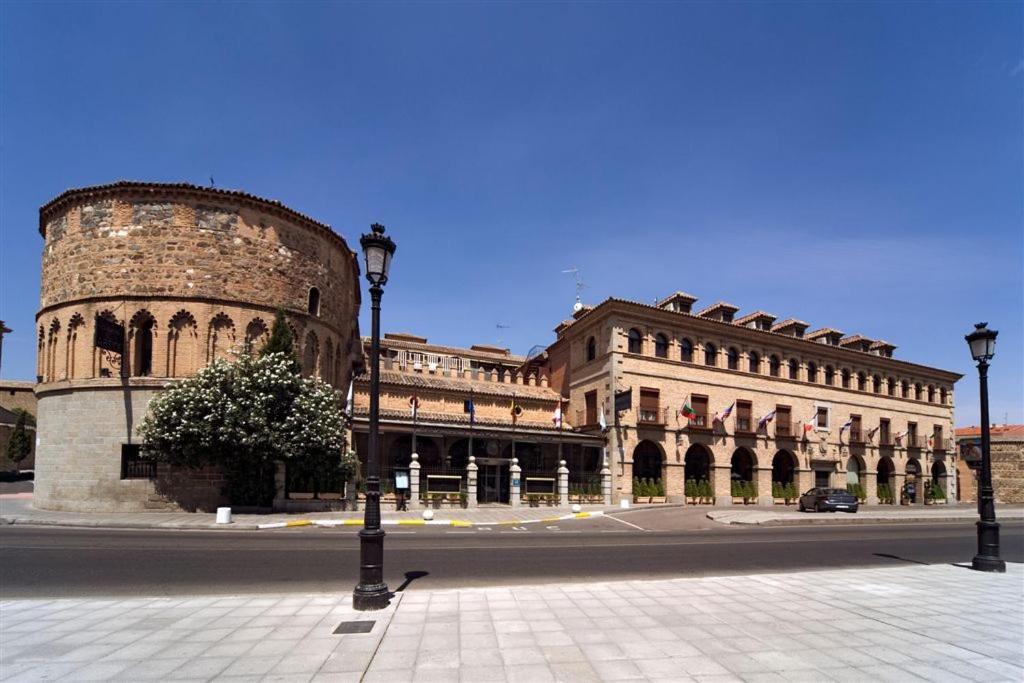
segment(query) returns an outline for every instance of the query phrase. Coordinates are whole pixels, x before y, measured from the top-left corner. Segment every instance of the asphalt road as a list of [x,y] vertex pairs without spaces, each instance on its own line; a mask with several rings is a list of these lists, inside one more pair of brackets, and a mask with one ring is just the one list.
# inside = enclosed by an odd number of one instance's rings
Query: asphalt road
[[[634,578],[662,578],[919,563],[968,563],[975,552],[975,529],[972,523],[940,524],[892,524],[815,527],[739,528],[725,527],[661,532],[641,531],[605,519],[601,524],[502,531],[393,532],[386,538],[386,578],[391,589],[408,589]],[[350,590],[358,574],[358,539],[353,530],[298,529],[273,532],[171,531],[78,529],[11,526],[0,529],[0,592],[3,598],[345,591]],[[1024,523],[1010,522],[1002,526],[1003,556],[1007,561],[1024,562]]]

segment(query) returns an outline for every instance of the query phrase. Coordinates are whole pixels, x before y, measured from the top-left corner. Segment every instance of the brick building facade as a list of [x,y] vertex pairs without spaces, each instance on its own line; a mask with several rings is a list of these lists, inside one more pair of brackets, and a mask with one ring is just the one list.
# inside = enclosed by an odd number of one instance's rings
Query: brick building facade
[[[38,333],[38,441],[35,505],[43,508],[77,510],[209,508],[221,501],[217,473],[188,474],[162,466],[137,478],[135,463],[136,430],[152,397],[171,379],[189,376],[216,358],[232,358],[242,347],[258,347],[267,336],[276,309],[284,308],[307,374],[318,374],[336,387],[347,386],[353,365],[361,356],[357,318],[360,299],[358,262],[344,240],[328,226],[276,202],[245,193],[179,184],[123,182],[67,191],[41,208],[39,230],[44,239]],[[124,353],[120,355],[95,347],[94,335],[97,318],[104,318],[124,328]]]
[[[996,501],[1000,503],[1024,503],[1024,425],[997,425],[990,426],[990,450],[993,486]],[[959,455],[956,465],[957,478],[959,483],[957,500],[963,502],[976,502],[978,490],[977,466],[980,461],[981,429],[977,426],[956,429],[956,438]]]
[[[927,482],[936,481],[948,491],[956,485],[947,465],[953,452],[953,386],[961,375],[894,359],[892,344],[826,328],[807,333],[808,324],[792,318],[779,322],[763,310],[736,318],[737,307],[721,302],[694,313],[695,297],[679,292],[654,305],[609,298],[596,307],[583,307],[556,328],[557,340],[540,356],[526,365],[551,378],[551,386],[568,401],[568,414],[584,433],[598,433],[599,412],[606,416],[616,499],[630,497],[633,477],[662,481],[669,500],[683,501],[686,481],[708,481],[717,504],[730,504],[733,481],[756,485],[758,502],[771,505],[773,485],[795,483],[801,492],[816,486],[862,485],[868,503],[879,502],[879,491],[888,489],[897,503],[907,481],[914,482],[914,502],[923,502]],[[629,391],[632,408],[614,415],[613,395]],[[690,420],[679,413],[684,404],[696,414]]]

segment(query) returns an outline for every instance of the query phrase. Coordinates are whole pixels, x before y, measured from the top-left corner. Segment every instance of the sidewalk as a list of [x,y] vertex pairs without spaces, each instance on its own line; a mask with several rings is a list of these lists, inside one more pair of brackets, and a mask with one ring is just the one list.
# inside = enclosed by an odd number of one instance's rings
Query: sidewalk
[[[67,512],[35,509],[31,504],[31,497],[15,496],[0,496],[0,524],[17,524],[76,527],[180,529],[256,530],[262,525],[297,525],[304,522],[324,522],[346,520],[357,526],[363,518],[363,511],[302,513],[248,514],[233,515],[231,524],[216,524],[216,513],[135,512],[107,513]],[[506,506],[469,509],[442,509],[433,511],[433,520],[473,524],[511,524],[534,523],[572,515],[571,509],[563,507],[523,507],[516,510]],[[385,522],[411,522],[423,520],[422,511],[397,512],[386,511],[381,514]],[[582,511],[591,514],[611,512],[619,507],[582,506]]]
[[[721,508],[710,510],[707,514],[707,518],[723,524],[755,525],[824,524],[899,522],[933,522],[978,520],[977,504],[966,503],[954,506],[861,506],[857,513],[801,513],[795,507],[761,508],[755,506],[736,508]],[[1024,505],[997,505],[997,519],[1002,520],[1024,520]]]
[[[636,582],[631,581],[435,591],[410,591],[399,596],[385,613],[352,613],[347,595],[244,596],[165,599],[16,600],[0,603],[0,680],[15,681],[65,677],[72,680],[474,681],[797,681],[1019,681],[1024,679],[1024,566],[1011,564],[1006,575],[980,573],[949,565],[899,567]],[[334,635],[341,621],[373,620],[372,630],[365,634]]]

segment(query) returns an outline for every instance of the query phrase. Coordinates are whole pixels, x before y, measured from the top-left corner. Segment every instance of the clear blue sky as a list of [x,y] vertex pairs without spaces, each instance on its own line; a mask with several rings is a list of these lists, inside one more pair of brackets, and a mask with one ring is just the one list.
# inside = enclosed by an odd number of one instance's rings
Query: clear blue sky
[[977,380],[963,337],[979,319],[1001,331],[992,376],[992,419],[1024,422],[1022,167],[1024,64],[1021,3],[660,3],[642,4],[20,3],[2,2],[2,171],[0,315],[16,331],[4,341],[4,377],[34,376],[33,319],[38,303],[38,207],[66,188],[126,179],[215,183],[278,199],[333,226],[353,243],[371,221],[385,222],[399,245],[384,303],[383,326],[454,344],[503,342],[518,353],[553,340],[552,328],[569,313],[575,291],[567,267],[581,268],[591,304],[611,295],[648,301],[682,288],[706,304],[718,299],[896,343],[898,357],[966,374],[957,387],[957,424],[977,423]]

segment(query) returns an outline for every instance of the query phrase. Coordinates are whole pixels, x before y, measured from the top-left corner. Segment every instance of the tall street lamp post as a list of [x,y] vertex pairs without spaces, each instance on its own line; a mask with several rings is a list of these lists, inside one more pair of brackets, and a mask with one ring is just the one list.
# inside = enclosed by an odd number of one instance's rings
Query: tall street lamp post
[[985,323],[978,323],[975,330],[965,338],[969,345],[972,356],[978,365],[980,385],[981,437],[982,460],[981,464],[978,507],[980,519],[977,523],[978,551],[972,562],[973,569],[981,571],[996,572],[1006,572],[1005,562],[999,558],[999,525],[996,521],[991,469],[990,442],[987,378],[988,363],[993,358],[995,350],[995,342],[998,332],[987,328]]
[[364,512],[364,527],[359,531],[360,545],[360,579],[353,592],[353,609],[364,611],[382,609],[388,606],[391,596],[383,577],[383,543],[385,534],[381,527],[380,501],[379,444],[379,398],[380,304],[383,288],[387,281],[390,264],[396,245],[390,238],[384,235],[385,227],[375,222],[371,227],[371,232],[362,236],[360,242],[364,253],[366,276],[370,284],[372,323],[372,340],[370,358],[370,405],[367,462],[366,501]]

